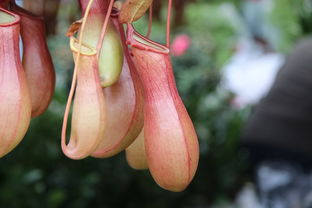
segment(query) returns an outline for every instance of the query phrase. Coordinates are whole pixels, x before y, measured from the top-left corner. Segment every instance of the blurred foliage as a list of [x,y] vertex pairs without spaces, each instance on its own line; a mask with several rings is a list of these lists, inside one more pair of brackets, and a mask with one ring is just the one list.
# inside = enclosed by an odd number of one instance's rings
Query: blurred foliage
[[296,5],[297,7],[301,4],[300,3],[301,0],[299,0],[299,4],[297,3],[294,5],[293,1],[289,0],[275,0],[274,3],[273,8],[270,14],[269,15],[269,20],[278,32],[277,36],[276,37],[278,44],[277,49],[280,51],[285,52],[289,52],[292,48],[295,41],[296,40],[302,35],[303,26],[297,23],[300,21],[300,15],[299,17],[296,11]]
[[296,15],[299,19],[299,24],[300,22],[301,29],[304,34],[311,34],[312,30],[312,1],[308,0],[300,0],[293,2],[294,1],[290,1],[294,9],[295,9]]
[[[95,207],[112,208],[120,207],[133,208],[206,207],[212,204],[221,203],[232,200],[247,176],[245,175],[246,163],[246,155],[238,150],[238,141],[241,129],[249,114],[249,108],[239,109],[233,108],[231,104],[233,95],[219,85],[222,79],[221,69],[227,62],[233,53],[235,46],[240,34],[237,28],[232,24],[230,16],[224,14],[225,2],[239,12],[244,1],[212,1],[200,0],[187,6],[185,16],[185,25],[173,29],[173,36],[182,33],[188,34],[192,40],[192,46],[184,56],[172,58],[179,90],[187,108],[196,127],[200,141],[201,156],[198,170],[193,182],[187,190],[181,193],[173,193],[163,190],[156,185],[147,171],[134,171],[128,167],[123,154],[107,159],[96,159],[90,158],[79,161],[74,161],[67,158],[61,153],[60,137],[62,118],[71,77],[73,66],[71,53],[68,48],[68,41],[64,34],[71,21],[80,18],[75,1],[71,0],[62,3],[58,19],[58,35],[50,37],[49,44],[54,60],[58,76],[56,92],[54,99],[49,109],[43,116],[33,119],[27,135],[20,145],[12,153],[1,159],[0,174],[0,206],[14,208],[39,208],[43,207],[52,208],[60,207],[73,208]],[[272,12],[268,17],[275,28],[279,33],[281,40],[280,51],[289,51],[294,42],[303,34],[312,30],[311,11],[299,5],[303,0],[294,1],[276,0]],[[154,22],[152,38],[160,42],[164,42],[165,22],[163,17],[162,22]],[[145,34],[147,22],[145,18],[135,24],[139,31]]]

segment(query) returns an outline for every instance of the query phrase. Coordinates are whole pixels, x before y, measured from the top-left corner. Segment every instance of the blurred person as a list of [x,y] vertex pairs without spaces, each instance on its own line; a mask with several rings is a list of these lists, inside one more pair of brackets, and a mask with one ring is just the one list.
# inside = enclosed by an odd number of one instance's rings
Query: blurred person
[[312,175],[311,171],[312,163],[312,60],[312,37],[304,39],[298,43],[294,50],[286,59],[285,63],[279,71],[272,87],[264,98],[259,103],[252,114],[243,132],[242,141],[242,145],[249,154],[250,158],[250,163],[255,176],[255,180],[259,194],[261,203],[264,208],[308,208],[312,207]]
[[285,56],[277,50],[280,40],[275,37],[280,37],[280,32],[270,20],[270,16],[274,10],[275,4],[270,0],[245,0],[242,1],[240,18],[236,18],[240,23],[233,24],[239,27],[239,38],[233,55],[227,64],[223,68],[223,80],[222,84],[225,88],[234,93],[235,96],[232,102],[233,107],[238,108],[244,108],[245,106],[257,104],[261,98],[265,96],[271,87],[278,71],[284,62]]
[[227,89],[235,94],[234,98],[232,102],[233,106],[237,108],[242,108],[248,105],[257,104],[262,97],[266,95],[273,83],[277,72],[284,62],[284,56],[280,53],[268,51],[266,49],[266,45],[251,39],[242,39],[238,44],[234,54],[227,65],[222,69],[223,73],[223,86]]

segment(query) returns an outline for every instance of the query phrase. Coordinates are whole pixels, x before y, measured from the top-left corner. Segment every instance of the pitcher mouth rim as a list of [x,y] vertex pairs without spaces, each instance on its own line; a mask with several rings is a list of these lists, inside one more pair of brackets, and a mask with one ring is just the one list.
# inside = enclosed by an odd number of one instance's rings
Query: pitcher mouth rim
[[20,16],[12,12],[2,8],[0,8],[0,12],[6,13],[7,14],[13,16],[14,20],[14,21],[6,23],[0,23],[0,27],[7,27],[15,25],[20,23],[21,18],[20,17]]
[[[168,54],[170,53],[170,49],[169,48],[146,37],[137,32],[131,24],[128,24],[127,27],[127,44],[131,46],[139,49],[153,52],[163,54]],[[138,40],[141,39],[142,41]]]

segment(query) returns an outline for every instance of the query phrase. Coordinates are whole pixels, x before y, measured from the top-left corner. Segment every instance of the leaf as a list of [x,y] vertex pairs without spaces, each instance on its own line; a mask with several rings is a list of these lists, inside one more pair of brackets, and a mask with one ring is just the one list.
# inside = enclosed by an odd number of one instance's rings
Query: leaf
[[151,5],[153,0],[127,0],[122,6],[119,16],[119,19],[120,23],[131,23],[141,18],[145,13]]

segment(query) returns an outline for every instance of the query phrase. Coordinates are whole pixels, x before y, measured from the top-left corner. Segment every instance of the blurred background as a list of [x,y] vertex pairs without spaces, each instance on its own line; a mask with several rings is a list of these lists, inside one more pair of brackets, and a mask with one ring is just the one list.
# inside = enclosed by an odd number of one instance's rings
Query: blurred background
[[[261,206],[250,167],[248,152],[240,147],[241,133],[254,107],[270,88],[279,69],[284,63],[286,55],[291,52],[297,41],[312,31],[312,2],[307,0],[174,0],[172,37],[172,58],[179,92],[196,127],[200,142],[200,161],[196,176],[188,189],[180,193],[172,193],[164,190],[157,186],[147,171],[135,171],[128,166],[123,153],[110,159],[96,159],[90,158],[75,162],[65,157],[61,151],[60,142],[61,125],[73,70],[72,56],[68,46],[68,39],[65,35],[67,29],[72,22],[80,18],[80,11],[77,0],[47,0],[45,5],[49,48],[51,52],[57,73],[57,84],[55,96],[47,112],[38,118],[33,119],[27,135],[19,146],[0,161],[0,206],[13,208],[28,207],[37,208],[41,207],[52,208],[60,207],[73,208],[96,207],[113,208],[170,208],[174,207],[189,208],[255,208]],[[165,42],[166,1],[157,0],[155,4],[152,39],[161,43]],[[135,27],[141,32],[145,34],[147,30],[147,17],[135,23]]]

